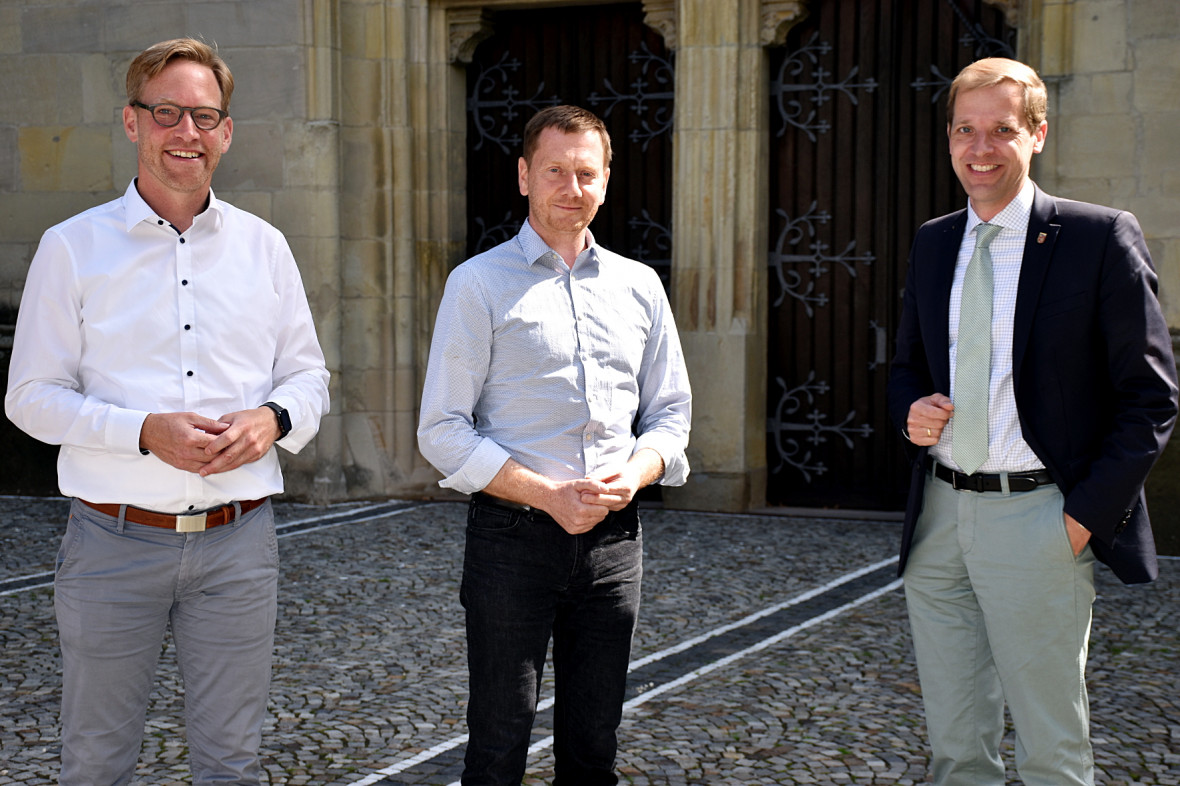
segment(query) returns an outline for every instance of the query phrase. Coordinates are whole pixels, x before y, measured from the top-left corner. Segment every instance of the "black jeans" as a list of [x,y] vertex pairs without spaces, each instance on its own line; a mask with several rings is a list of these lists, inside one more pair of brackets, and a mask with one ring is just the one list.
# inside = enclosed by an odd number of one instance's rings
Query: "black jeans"
[[469,737],[462,780],[463,786],[518,786],[522,781],[549,639],[552,634],[556,692],[554,711],[555,786],[610,786],[618,782],[613,770],[632,639],[639,606],[642,571],[642,541],[636,505],[610,515],[590,532],[570,536],[549,516],[474,500],[469,508],[461,598],[466,614],[470,691],[468,714]]

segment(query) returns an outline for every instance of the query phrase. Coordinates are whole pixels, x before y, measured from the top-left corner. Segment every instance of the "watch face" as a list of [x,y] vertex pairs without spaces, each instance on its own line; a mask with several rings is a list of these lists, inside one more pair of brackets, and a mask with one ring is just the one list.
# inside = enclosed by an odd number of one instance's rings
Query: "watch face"
[[267,402],[264,406],[270,408],[276,415],[280,429],[280,433],[279,440],[287,435],[291,429],[291,423],[288,411],[280,406],[272,402]]

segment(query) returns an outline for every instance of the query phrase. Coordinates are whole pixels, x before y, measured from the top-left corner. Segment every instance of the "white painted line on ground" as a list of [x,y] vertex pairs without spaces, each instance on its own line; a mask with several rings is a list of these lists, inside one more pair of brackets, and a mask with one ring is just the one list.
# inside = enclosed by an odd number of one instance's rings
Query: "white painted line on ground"
[[855,608],[901,587],[903,582],[899,578],[882,587],[845,604],[789,628],[744,649],[694,670],[673,681],[653,688],[624,703],[624,711],[632,709],[665,692],[693,681],[709,673],[725,667],[736,661],[766,649],[807,629],[827,621]]
[[[766,649],[809,628],[831,619],[845,612],[894,590],[902,586],[902,579],[897,579],[889,584],[848,603],[805,621],[742,650],[694,670],[677,679],[664,684],[638,695],[624,703],[623,710],[627,712],[666,692],[682,686],[710,673],[726,667],[736,661]],[[552,747],[555,738],[551,735],[531,745],[528,751],[530,756]],[[456,781],[449,786],[461,786],[461,782]],[[766,615],[760,614],[753,618]]]
[[[624,703],[624,712],[631,710],[668,691],[679,687],[755,653],[766,649],[807,629],[836,617],[854,608],[895,590],[903,584],[900,578],[890,583],[843,605],[804,621],[744,649],[700,667],[678,678],[636,696]],[[629,671],[678,653],[712,638],[809,599],[897,561],[895,557],[859,569],[788,600],[747,616],[741,620],[719,627],[674,646],[632,662]],[[464,734],[445,741],[428,750],[371,774],[360,780],[353,782],[347,786],[368,786],[427,761],[466,742],[468,737]],[[552,746],[554,737],[548,736],[532,744],[527,752],[531,756]],[[555,702],[551,696],[538,703],[538,712],[548,709]],[[462,786],[457,780],[448,786]]]
[[630,672],[650,663],[655,662],[693,647],[715,637],[749,624],[757,620],[811,599],[844,584],[898,561],[898,557],[893,557],[870,565],[839,577],[825,584],[803,593],[795,597],[752,614],[735,622],[722,626],[687,640],[682,643],[632,662],[629,667]]
[[41,579],[40,583],[31,583],[5,590],[0,590],[0,596],[12,594],[42,587],[51,586],[53,582],[54,573],[51,571],[47,571],[14,578],[13,580],[19,580],[33,582]]
[[391,775],[397,774],[421,763],[431,760],[437,756],[463,744],[467,741],[469,735],[463,734],[440,743],[429,749],[421,752],[410,758],[373,773],[360,780],[352,782],[349,786],[367,786],[378,782]]
[[[390,510],[387,503],[342,511],[337,513],[321,515],[299,520],[288,521],[276,526],[277,537],[291,537],[303,534],[321,531],[348,524],[364,523],[380,518],[399,516],[406,513],[420,510],[435,503],[419,504]],[[286,530],[316,521],[326,522],[319,526],[303,528],[293,532],[286,532]],[[369,511],[373,511],[372,515],[353,518],[358,515]],[[336,521],[332,519],[347,519],[342,521]]]

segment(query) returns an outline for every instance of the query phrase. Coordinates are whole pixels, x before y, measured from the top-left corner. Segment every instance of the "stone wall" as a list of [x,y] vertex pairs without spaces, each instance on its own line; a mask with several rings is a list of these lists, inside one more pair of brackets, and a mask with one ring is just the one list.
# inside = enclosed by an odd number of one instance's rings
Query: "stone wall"
[[[214,180],[218,195],[271,221],[287,235],[298,259],[331,371],[333,408],[318,437],[299,457],[283,455],[290,493],[306,499],[438,494],[437,476],[416,451],[415,421],[430,332],[444,278],[464,249],[465,59],[489,29],[489,10],[564,3],[557,0],[5,0],[0,7],[0,307],[15,308],[40,233],[55,222],[121,193],[135,172],[135,151],[119,125],[126,65],[142,47],[166,37],[195,34],[218,44],[237,77],[234,142]],[[696,394],[692,483],[665,497],[671,505],[739,510],[762,505],[766,475],[764,226],[701,208],[699,194],[740,207],[740,215],[765,215],[766,51],[817,0],[642,0],[646,18],[677,53],[673,294]],[[1175,0],[988,0],[1006,9],[1020,32],[1021,56],[1042,71],[1052,86],[1049,142],[1033,173],[1053,193],[1125,207],[1138,214],[1161,273],[1162,295],[1170,324],[1180,328],[1180,145],[1174,140],[1180,97],[1180,8]]]
[[1172,0],[1044,0],[1040,13],[1040,24],[1030,28],[1041,31],[1039,63],[1032,61],[1052,87],[1048,143],[1034,174],[1042,186],[1055,194],[1131,210],[1140,221],[1161,278],[1161,299],[1170,325],[1180,328],[1180,138],[1176,133],[1180,115],[1180,4]]

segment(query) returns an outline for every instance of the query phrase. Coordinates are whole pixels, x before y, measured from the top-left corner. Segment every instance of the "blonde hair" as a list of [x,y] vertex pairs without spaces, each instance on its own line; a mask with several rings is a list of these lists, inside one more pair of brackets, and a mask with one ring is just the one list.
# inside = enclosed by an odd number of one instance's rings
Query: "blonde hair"
[[229,68],[212,46],[193,38],[179,38],[154,44],[138,55],[129,66],[126,78],[126,87],[128,103],[141,102],[143,88],[147,81],[158,75],[172,60],[186,60],[211,68],[221,91],[221,110],[228,112],[234,86],[234,80]]
[[954,110],[957,97],[960,93],[976,89],[995,86],[1004,82],[1011,82],[1022,88],[1024,112],[1030,130],[1035,131],[1046,121],[1048,106],[1047,88],[1034,69],[1020,62],[1006,58],[986,58],[977,61],[964,68],[953,81],[948,94],[947,115],[948,126],[954,122]]

